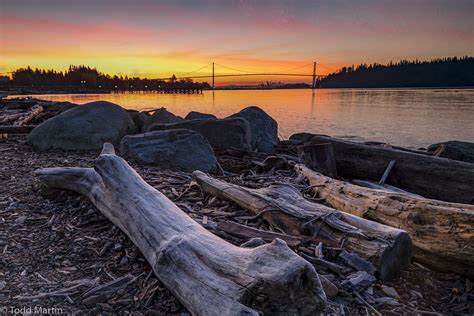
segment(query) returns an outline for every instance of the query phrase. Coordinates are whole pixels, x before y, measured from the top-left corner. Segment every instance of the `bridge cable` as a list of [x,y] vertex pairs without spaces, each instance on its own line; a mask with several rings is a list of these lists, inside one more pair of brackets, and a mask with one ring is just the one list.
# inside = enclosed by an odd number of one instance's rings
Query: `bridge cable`
[[210,63],[200,68],[184,74],[183,75],[179,75],[180,78],[182,78],[188,75],[196,72],[212,65],[212,63]]
[[215,65],[231,70],[237,71],[240,72],[248,73],[252,73],[254,72],[243,70],[241,70],[229,67],[219,64],[215,63]]
[[312,61],[311,63],[306,64],[298,67],[287,69],[275,72],[275,73],[279,73],[291,71],[296,70],[301,68],[306,67],[310,65],[313,65]]
[[[285,72],[295,70],[312,65],[312,63],[309,63],[298,67],[282,70],[275,72],[271,72],[271,73],[276,74]],[[227,69],[237,71],[251,74],[256,73],[250,71],[242,70],[230,67],[229,67],[219,64],[216,63],[216,65]],[[262,75],[268,74],[267,73],[262,73]]]

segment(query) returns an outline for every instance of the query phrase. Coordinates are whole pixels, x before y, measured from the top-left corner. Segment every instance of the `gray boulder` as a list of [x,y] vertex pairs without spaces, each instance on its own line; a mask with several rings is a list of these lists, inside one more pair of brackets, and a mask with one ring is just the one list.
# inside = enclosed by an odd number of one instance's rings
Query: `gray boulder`
[[127,110],[134,123],[136,130],[137,133],[141,132],[145,123],[149,118],[150,116],[149,114],[145,112],[141,112],[134,110]]
[[213,150],[207,140],[200,134],[192,130],[180,129],[156,131],[143,134],[125,136],[122,140],[120,146],[121,153],[125,156],[149,165],[155,165],[165,169],[179,169],[188,172],[199,170],[206,172],[213,171],[217,163]]
[[28,141],[36,150],[44,151],[51,149],[76,150],[88,150],[101,149],[104,142],[109,142],[114,144],[118,144],[124,135],[134,131],[135,128],[132,120],[127,111],[115,104],[103,101],[95,101],[87,104],[76,106],[44,122],[38,126],[30,133]]
[[77,106],[79,106],[76,104],[64,101],[65,102],[58,102],[52,103],[46,106],[46,109],[51,111],[56,113],[57,114],[61,113],[76,107]]
[[202,119],[214,119],[218,118],[214,115],[205,113],[203,113],[195,111],[191,111],[186,115],[185,120]]
[[251,145],[253,149],[263,152],[269,153],[273,151],[278,142],[278,126],[277,122],[264,111],[258,107],[252,106],[244,109],[230,116],[232,118],[243,118],[249,122],[251,130]]
[[247,121],[241,118],[228,118],[226,119],[201,119],[191,120],[170,124],[155,124],[149,127],[148,131],[179,129],[189,129],[197,132],[203,135],[214,148],[235,148],[247,151],[251,151],[251,146],[250,142],[251,132],[249,124]]
[[162,107],[153,113],[153,115],[149,116],[144,123],[142,127],[142,132],[146,132],[151,125],[156,124],[162,124],[175,123],[183,121],[183,118],[177,116],[170,112],[165,109],[167,108]]
[[474,163],[474,143],[469,142],[457,141],[448,141],[448,142],[433,144],[428,147],[428,152],[429,152],[439,157],[447,158],[467,162]]

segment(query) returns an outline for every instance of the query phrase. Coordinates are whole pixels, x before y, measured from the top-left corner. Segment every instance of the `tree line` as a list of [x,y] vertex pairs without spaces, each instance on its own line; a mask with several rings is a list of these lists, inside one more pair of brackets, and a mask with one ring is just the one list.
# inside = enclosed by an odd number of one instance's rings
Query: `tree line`
[[425,61],[413,60],[415,61],[402,60],[396,63],[391,62],[385,65],[374,63],[369,65],[365,64],[361,64],[357,66],[344,67],[338,71],[327,76],[321,79],[317,80],[317,87],[330,88],[380,88],[403,87],[441,87],[464,86],[474,86],[474,57],[452,57]]
[[116,75],[112,76],[100,72],[96,69],[83,65],[78,66],[72,65],[65,72],[57,71],[51,69],[47,70],[37,68],[33,69],[30,67],[18,69],[12,72],[12,78],[3,85],[12,86],[28,87],[75,88],[113,90],[138,90],[179,89],[183,88],[190,89],[206,89],[210,87],[208,83],[204,82],[195,82],[191,79],[182,79],[178,80],[174,74],[168,80],[140,78],[138,77],[118,76]]

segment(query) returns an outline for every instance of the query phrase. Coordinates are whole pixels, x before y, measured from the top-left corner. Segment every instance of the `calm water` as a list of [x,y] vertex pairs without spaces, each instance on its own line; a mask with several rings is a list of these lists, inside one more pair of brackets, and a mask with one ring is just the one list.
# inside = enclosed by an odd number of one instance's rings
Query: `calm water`
[[191,110],[212,113],[220,117],[224,117],[250,105],[258,105],[278,121],[280,137],[288,138],[291,134],[304,131],[354,139],[358,141],[382,141],[396,145],[414,148],[423,147],[433,143],[449,140],[462,140],[474,142],[474,89],[325,89],[323,90],[286,90],[206,91],[200,95],[154,94],[143,93],[139,94],[58,95],[41,95],[41,99],[68,101],[76,103],[84,103],[97,100],[107,100],[118,104],[126,108],[141,110],[157,108],[163,106],[177,115],[184,116]]

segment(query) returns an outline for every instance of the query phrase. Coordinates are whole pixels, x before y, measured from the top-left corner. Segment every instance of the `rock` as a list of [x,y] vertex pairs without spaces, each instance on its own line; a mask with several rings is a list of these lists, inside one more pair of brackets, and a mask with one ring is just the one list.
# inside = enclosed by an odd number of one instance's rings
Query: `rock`
[[382,305],[399,306],[400,304],[398,301],[393,298],[389,297],[382,297],[378,298],[375,298],[375,301],[377,306]]
[[179,129],[187,129],[195,131],[203,135],[214,148],[234,148],[247,151],[251,151],[250,138],[251,132],[249,124],[247,121],[241,118],[228,118],[224,119],[204,119],[190,120],[172,124],[155,124],[150,126],[148,131]]
[[186,115],[185,120],[202,119],[214,119],[218,118],[214,115],[205,113],[203,113],[195,111],[191,111]]
[[252,238],[246,242],[240,245],[240,247],[247,248],[253,248],[266,244],[266,243],[262,238],[256,237],[257,238]]
[[116,243],[113,248],[113,250],[117,252],[122,250],[123,249],[123,245],[119,243]]
[[138,132],[142,131],[143,127],[144,126],[146,121],[150,118],[150,115],[148,113],[144,112],[140,112],[133,110],[129,110],[126,112],[128,112],[133,121],[135,126],[136,132]]
[[76,107],[79,105],[65,101],[62,102],[55,102],[51,104],[48,104],[44,107],[46,107],[46,110],[50,110],[56,113],[57,114],[61,113]]
[[249,122],[251,130],[251,143],[252,149],[268,153],[273,152],[274,148],[278,142],[278,125],[276,121],[259,107],[252,106],[244,109],[230,116],[230,118],[243,118]]
[[357,272],[349,275],[346,280],[343,281],[342,284],[347,286],[355,290],[360,291],[372,285],[376,280],[376,278],[365,271],[359,271]]
[[436,156],[456,160],[474,163],[474,143],[469,142],[457,141],[448,141],[448,142],[433,144],[428,147],[428,152],[429,152]]
[[21,225],[26,221],[27,217],[25,216],[20,216],[16,218],[14,222],[16,223],[14,224],[18,224]]
[[144,132],[148,131],[149,127],[154,124],[162,124],[175,123],[183,121],[183,118],[177,116],[170,112],[165,109],[167,108],[162,107],[153,113],[153,115],[149,116],[146,120],[142,127],[141,131]]
[[155,131],[143,134],[133,135],[129,135],[123,138],[120,147],[122,154],[129,158],[135,159],[143,163],[158,166],[165,169],[178,169],[189,172],[200,170],[204,172],[208,172],[213,171],[217,163],[213,150],[205,138],[200,134],[191,130],[181,129],[173,129],[171,130]]
[[387,286],[385,285],[381,285],[381,288],[382,292],[388,296],[389,296],[396,299],[400,299],[400,297],[396,290],[392,287]]
[[0,281],[0,290],[3,290],[6,286],[6,282],[4,281]]
[[109,102],[101,101],[97,101],[75,107],[64,112],[44,122],[38,126],[30,133],[28,141],[33,148],[40,151],[44,151],[52,149],[75,150],[88,150],[101,149],[104,142],[109,142],[114,144],[118,144],[123,136],[132,132],[135,128],[132,119],[124,109],[117,105]]

